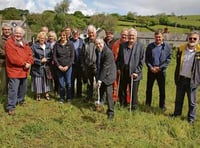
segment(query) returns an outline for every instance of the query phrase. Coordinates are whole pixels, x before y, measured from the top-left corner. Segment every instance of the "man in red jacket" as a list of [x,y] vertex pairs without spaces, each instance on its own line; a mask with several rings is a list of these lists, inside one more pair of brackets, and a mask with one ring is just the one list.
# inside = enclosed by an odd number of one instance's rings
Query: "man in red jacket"
[[14,110],[17,103],[19,104],[23,104],[25,100],[25,96],[27,88],[27,81],[28,73],[29,69],[33,63],[33,60],[32,51],[28,44],[23,41],[24,31],[21,27],[17,26],[14,30],[13,35],[11,38],[9,38],[5,44],[6,60],[6,69],[9,80],[8,85],[8,103],[6,109],[8,110],[8,114],[11,115],[15,115]]

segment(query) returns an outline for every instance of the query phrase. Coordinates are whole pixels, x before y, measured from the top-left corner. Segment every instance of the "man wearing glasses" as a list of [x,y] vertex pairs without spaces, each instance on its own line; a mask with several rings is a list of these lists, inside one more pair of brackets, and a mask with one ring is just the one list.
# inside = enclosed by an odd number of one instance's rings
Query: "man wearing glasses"
[[188,116],[187,118],[189,123],[194,123],[194,122],[196,115],[196,99],[197,87],[200,83],[200,50],[199,37],[199,33],[197,32],[190,32],[188,36],[188,43],[180,46],[180,47],[177,52],[176,59],[177,63],[175,71],[175,77],[176,91],[175,108],[173,116],[176,117],[176,116],[180,116],[182,114],[182,110],[184,99],[185,93],[187,93],[189,110],[188,111]]
[[2,29],[2,34],[0,38],[0,96],[5,96],[7,93],[7,88],[8,80],[5,68],[5,53],[4,46],[6,41],[10,36],[12,32],[11,30],[11,26],[8,24],[3,24]]

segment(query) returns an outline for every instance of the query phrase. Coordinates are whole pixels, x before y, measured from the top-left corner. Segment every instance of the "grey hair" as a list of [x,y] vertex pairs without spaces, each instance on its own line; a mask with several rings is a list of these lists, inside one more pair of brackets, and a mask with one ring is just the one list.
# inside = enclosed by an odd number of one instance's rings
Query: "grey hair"
[[93,25],[89,25],[87,29],[87,32],[92,31],[95,33],[96,33],[96,27]]
[[22,35],[23,37],[25,33],[25,32],[23,28],[19,26],[17,26],[15,27],[13,32],[14,32],[15,35],[16,31],[17,29]]
[[12,28],[10,24],[6,23],[4,23],[3,22],[2,29],[6,27]]

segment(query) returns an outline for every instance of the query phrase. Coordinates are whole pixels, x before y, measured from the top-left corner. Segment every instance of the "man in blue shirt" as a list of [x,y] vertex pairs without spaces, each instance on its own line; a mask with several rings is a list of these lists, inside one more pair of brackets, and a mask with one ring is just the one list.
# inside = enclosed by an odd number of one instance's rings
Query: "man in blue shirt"
[[161,30],[157,30],[154,35],[155,37],[155,41],[149,44],[147,47],[146,51],[145,62],[148,68],[147,77],[146,99],[146,105],[151,106],[152,98],[152,92],[154,81],[157,80],[159,89],[159,107],[164,111],[166,110],[166,106],[165,102],[166,98],[165,93],[165,86],[166,74],[166,70],[171,59],[171,50],[170,45],[163,41],[163,35]]

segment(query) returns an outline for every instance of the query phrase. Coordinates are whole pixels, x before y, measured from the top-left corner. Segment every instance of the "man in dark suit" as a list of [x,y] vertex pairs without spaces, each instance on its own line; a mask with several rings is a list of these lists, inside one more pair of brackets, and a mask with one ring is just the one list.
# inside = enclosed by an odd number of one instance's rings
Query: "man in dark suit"
[[108,116],[108,119],[112,119],[114,116],[114,102],[112,98],[113,84],[116,78],[116,67],[114,59],[114,57],[111,50],[106,46],[103,40],[104,39],[97,38],[95,41],[96,50],[97,58],[97,75],[96,73],[97,87],[101,88],[100,89],[100,96],[101,100],[103,98],[103,94],[106,93],[106,99],[108,104],[108,108],[107,112]]
[[[126,99],[127,93],[126,88],[127,90],[127,86],[129,83],[129,90],[133,89],[132,90],[132,96],[131,107],[132,109],[136,109],[138,102],[138,93],[139,83],[142,78],[142,70],[144,63],[145,52],[144,49],[144,45],[137,41],[137,31],[133,28],[131,28],[128,32],[128,42],[121,43],[120,46],[117,61],[117,69],[120,76],[120,85],[119,94],[120,104],[123,106],[127,106],[127,102],[128,103]],[[132,89],[131,86],[131,78],[132,80]]]

